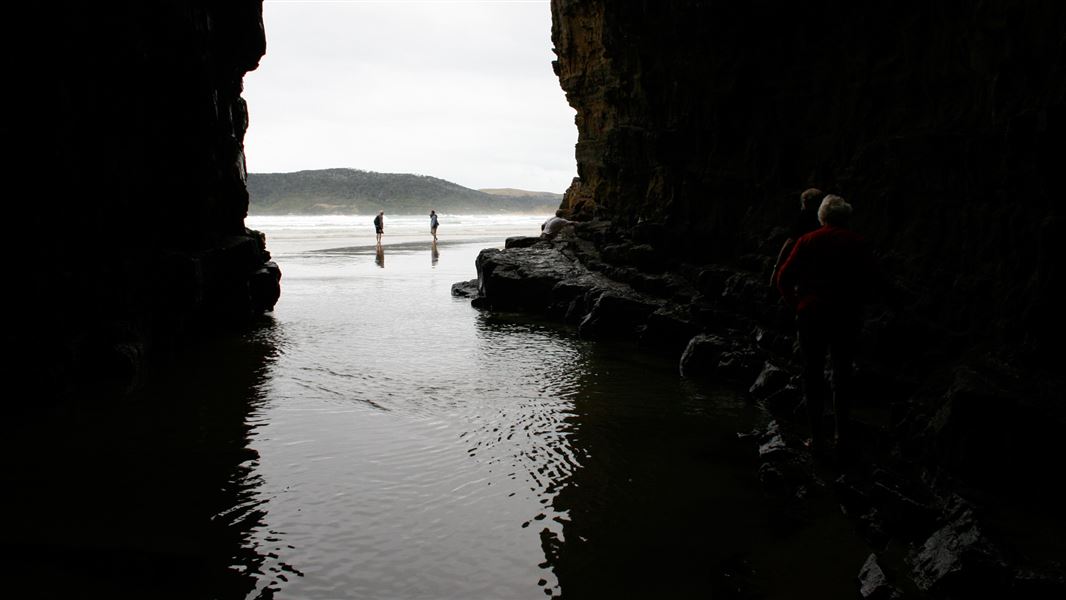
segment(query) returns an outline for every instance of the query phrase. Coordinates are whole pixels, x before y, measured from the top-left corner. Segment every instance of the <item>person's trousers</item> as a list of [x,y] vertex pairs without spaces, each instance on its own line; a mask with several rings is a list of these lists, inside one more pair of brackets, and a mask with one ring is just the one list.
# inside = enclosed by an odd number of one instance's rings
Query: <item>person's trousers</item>
[[[825,312],[820,313],[812,311],[798,314],[797,319],[798,335],[804,362],[804,389],[813,445],[817,449],[824,449],[823,418],[826,401],[831,391],[835,418],[835,430],[838,450],[851,444],[849,420],[853,394],[854,362],[862,316],[853,313]],[[831,387],[827,382],[825,369],[828,356],[831,368]]]

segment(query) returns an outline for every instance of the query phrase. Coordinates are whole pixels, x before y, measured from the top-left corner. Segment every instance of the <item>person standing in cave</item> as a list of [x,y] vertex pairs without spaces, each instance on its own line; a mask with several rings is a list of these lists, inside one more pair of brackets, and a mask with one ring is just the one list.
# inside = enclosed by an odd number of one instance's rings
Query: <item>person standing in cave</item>
[[771,272],[770,287],[776,289],[778,272],[780,267],[788,256],[795,242],[804,235],[819,228],[821,224],[818,218],[818,209],[822,200],[827,195],[818,188],[809,188],[800,194],[800,209],[789,236],[785,241],[780,249]]
[[380,210],[373,222],[375,227],[376,233],[376,242],[379,247],[381,245],[381,241],[383,234],[384,229],[383,222],[384,211]]
[[438,217],[434,210],[431,209],[430,216],[430,227],[434,244],[437,240],[437,230],[439,222]]
[[798,336],[804,363],[804,392],[811,432],[811,447],[817,456],[825,456],[826,442],[822,429],[824,406],[830,390],[825,377],[826,357],[830,358],[832,377],[832,398],[835,415],[836,455],[839,461],[849,460],[853,442],[849,420],[853,389],[853,366],[863,314],[863,306],[872,297],[879,275],[872,253],[864,238],[846,227],[852,212],[852,206],[840,196],[828,195],[821,202],[817,214],[821,227],[800,237],[792,247],[779,272],[777,283],[780,293],[796,311]]

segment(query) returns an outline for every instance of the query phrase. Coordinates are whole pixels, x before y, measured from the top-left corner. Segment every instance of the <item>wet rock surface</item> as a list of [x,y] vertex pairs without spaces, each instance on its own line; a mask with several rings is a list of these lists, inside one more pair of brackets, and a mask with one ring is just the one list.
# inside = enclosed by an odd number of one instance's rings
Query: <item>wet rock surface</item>
[[476,279],[467,281],[454,283],[451,288],[451,295],[460,298],[473,298],[477,296],[478,292],[478,280]]

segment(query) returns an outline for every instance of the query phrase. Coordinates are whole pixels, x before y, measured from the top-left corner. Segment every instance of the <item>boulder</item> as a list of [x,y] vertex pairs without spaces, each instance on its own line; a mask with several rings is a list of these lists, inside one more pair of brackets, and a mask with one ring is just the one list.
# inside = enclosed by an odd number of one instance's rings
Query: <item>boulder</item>
[[451,287],[451,295],[460,298],[473,298],[477,296],[478,292],[478,279],[473,279],[468,281],[454,283]]
[[560,281],[551,289],[551,301],[549,313],[555,316],[560,317],[567,323],[577,324],[587,315],[596,299],[602,291],[600,287],[600,276],[590,273],[581,276]]
[[759,354],[744,345],[736,331],[728,331],[722,335],[710,334],[700,334],[690,340],[680,360],[680,370],[683,377],[714,377],[738,381],[750,380],[756,377],[762,364],[762,359]]
[[1011,574],[999,551],[984,534],[972,510],[964,509],[956,512],[948,523],[932,534],[910,558],[914,582],[921,590],[938,597],[964,598],[971,597],[1004,597],[1010,583]]
[[636,338],[640,330],[650,315],[661,307],[663,302],[626,290],[616,288],[599,295],[588,314],[584,317],[579,326],[579,333],[583,338]]
[[725,353],[720,357],[716,370],[716,376],[735,382],[745,382],[750,381],[758,375],[762,361],[760,355],[747,348],[739,347]]
[[520,248],[528,248],[542,241],[543,238],[531,236],[517,236],[515,237],[509,237],[505,239],[505,249]]
[[777,421],[771,421],[764,430],[756,434],[759,442],[758,451],[759,466],[758,477],[765,491],[772,497],[789,501],[802,499],[806,494],[808,485],[812,480],[811,464],[804,454],[798,451],[787,443]]
[[265,312],[272,311],[280,296],[280,291],[281,270],[275,261],[269,261],[253,272],[249,284],[250,297],[253,310],[257,312]]
[[763,400],[782,390],[785,386],[789,384],[791,378],[790,374],[769,362],[766,362],[761,371],[748,391],[754,398]]
[[536,248],[488,249],[481,251],[475,262],[478,274],[478,287],[482,305],[498,309],[528,310],[538,312],[546,311],[550,305],[552,290],[556,284],[586,270],[556,249],[548,247],[534,247]]
[[716,370],[722,355],[732,349],[732,344],[726,339],[717,335],[701,334],[692,338],[687,345],[680,360],[680,372],[683,377],[689,377],[712,376]]

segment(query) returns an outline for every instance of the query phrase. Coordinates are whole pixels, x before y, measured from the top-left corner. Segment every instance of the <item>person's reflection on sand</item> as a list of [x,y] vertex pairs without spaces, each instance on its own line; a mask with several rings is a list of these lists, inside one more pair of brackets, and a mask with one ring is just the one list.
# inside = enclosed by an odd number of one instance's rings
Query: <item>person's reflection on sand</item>
[[376,253],[375,262],[380,268],[384,268],[384,253],[383,246],[379,243],[376,247]]
[[436,266],[438,262],[439,258],[439,253],[437,244],[435,240],[433,240],[431,248],[431,260],[432,266]]

